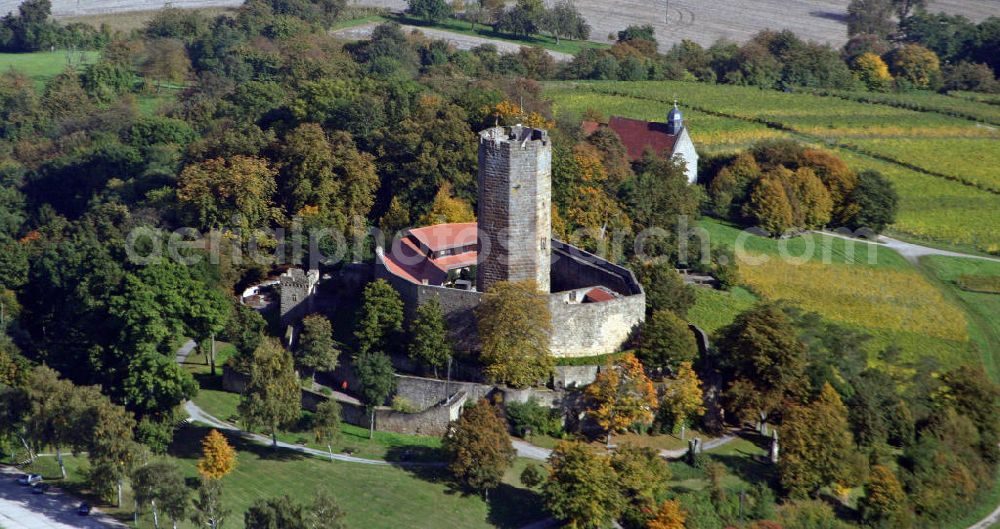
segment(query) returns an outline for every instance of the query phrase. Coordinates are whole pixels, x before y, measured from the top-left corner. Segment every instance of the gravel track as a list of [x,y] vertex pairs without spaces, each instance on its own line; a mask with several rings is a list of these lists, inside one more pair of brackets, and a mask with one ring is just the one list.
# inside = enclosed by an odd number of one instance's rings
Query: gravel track
[[[577,5],[593,27],[592,38],[597,41],[604,41],[608,35],[632,24],[652,24],[656,29],[658,37],[665,47],[685,38],[707,45],[722,37],[742,41],[763,29],[791,29],[802,37],[839,46],[847,39],[844,18],[849,0],[576,0]],[[90,15],[113,12],[159,9],[165,4],[165,0],[52,0],[54,16]],[[932,12],[942,11],[965,15],[976,22],[991,16],[1000,16],[1000,4],[995,0],[931,0],[929,8]],[[243,0],[172,0],[172,6],[185,8],[204,7],[228,7],[241,5]],[[406,8],[406,0],[358,0],[353,4],[386,7],[399,10]],[[21,0],[0,0],[0,14],[14,10]]]

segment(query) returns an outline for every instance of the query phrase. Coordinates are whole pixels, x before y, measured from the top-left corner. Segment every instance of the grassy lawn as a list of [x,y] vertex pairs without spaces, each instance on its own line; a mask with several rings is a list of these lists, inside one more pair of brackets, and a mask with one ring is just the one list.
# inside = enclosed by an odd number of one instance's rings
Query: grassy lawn
[[695,288],[696,300],[695,305],[688,310],[687,319],[691,322],[710,334],[733,322],[737,315],[752,307],[759,300],[756,296],[742,287],[733,287],[728,291],[705,288]]
[[[448,527],[481,528],[493,527],[514,528],[545,518],[538,495],[520,486],[518,477],[527,462],[519,459],[507,474],[501,487],[492,493],[488,503],[477,495],[466,495],[451,489],[444,479],[443,470],[434,468],[406,469],[394,466],[381,466],[325,461],[307,457],[285,450],[275,450],[238,439],[229,439],[238,450],[237,468],[223,480],[223,503],[232,512],[225,525],[230,529],[243,528],[243,514],[254,500],[287,494],[301,502],[309,502],[317,490],[328,490],[347,512],[347,527],[384,528],[431,528]],[[196,483],[195,463],[200,455],[200,441],[209,430],[189,425],[178,432],[169,454],[178,459],[191,487]],[[69,483],[60,485],[71,490],[82,491],[82,477],[78,470],[86,465],[85,458],[68,457],[66,463],[71,472]],[[59,477],[55,458],[42,458],[32,469],[55,481]],[[104,509],[125,521],[131,521],[131,510]],[[152,527],[152,521],[148,514],[141,517],[140,527]],[[195,529],[186,519],[177,525],[185,529]],[[131,498],[127,495],[125,505],[131,505]]]
[[1000,278],[1000,263],[981,260],[956,258],[940,256],[927,256],[920,263],[949,288],[952,294],[969,316],[969,334],[979,351],[986,371],[996,380],[1000,380],[1000,295],[962,290],[955,284],[955,280],[962,275],[995,276]]
[[81,63],[81,59],[84,64],[96,61],[99,56],[98,52],[93,51],[75,52],[71,54],[62,50],[53,52],[16,53],[0,53],[0,71],[16,70],[34,80],[40,91],[46,82],[68,68],[71,60],[73,66],[78,67]]
[[428,23],[423,20],[409,17],[404,15],[389,17],[393,20],[401,24],[426,27],[461,34],[490,39],[506,41],[530,47],[537,46],[553,51],[571,54],[579,53],[582,49],[595,48],[608,48],[608,45],[594,42],[562,39],[557,43],[555,38],[547,35],[535,35],[525,38],[515,37],[508,34],[495,32],[490,26],[476,25],[474,30],[472,22],[450,18],[438,23]]

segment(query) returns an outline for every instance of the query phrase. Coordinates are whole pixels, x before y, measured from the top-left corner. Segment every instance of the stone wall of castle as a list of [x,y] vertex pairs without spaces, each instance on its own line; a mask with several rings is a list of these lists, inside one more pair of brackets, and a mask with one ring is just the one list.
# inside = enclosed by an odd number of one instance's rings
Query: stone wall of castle
[[312,311],[313,297],[320,277],[318,270],[305,271],[297,268],[291,268],[279,277],[280,307],[280,320],[283,327],[297,323]]
[[552,147],[546,131],[518,126],[492,128],[481,133],[479,147],[478,206],[479,238],[477,276],[478,290],[485,293],[495,282],[534,280],[543,292],[549,292],[551,213],[551,175]]

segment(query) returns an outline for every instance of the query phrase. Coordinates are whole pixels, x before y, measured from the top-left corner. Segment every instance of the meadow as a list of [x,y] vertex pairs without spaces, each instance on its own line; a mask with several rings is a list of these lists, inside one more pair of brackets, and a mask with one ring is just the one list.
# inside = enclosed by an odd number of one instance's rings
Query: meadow
[[47,81],[71,67],[76,67],[96,61],[99,56],[99,52],[85,51],[69,52],[65,50],[17,54],[5,53],[0,53],[0,72],[6,72],[10,70],[16,70],[36,83],[40,91]]
[[947,94],[942,94],[924,91],[917,91],[897,93],[858,92],[838,91],[816,91],[820,95],[830,95],[850,100],[866,103],[885,105],[919,111],[928,111],[987,123],[1000,126],[1000,107],[990,101],[996,100],[996,96],[969,92],[954,92]]
[[884,247],[815,234],[789,239],[776,240],[753,235],[716,220],[706,219],[699,223],[714,243],[735,247],[740,264],[740,279],[750,293],[736,289],[730,292],[698,292],[698,301],[689,315],[690,320],[712,332],[731,322],[735,315],[752,305],[755,296],[765,300],[789,302],[805,310],[818,313],[826,319],[863,332],[871,337],[867,347],[872,357],[890,345],[900,346],[903,360],[931,357],[944,362],[967,363],[971,355],[967,318],[960,308],[922,274],[895,252]]
[[[901,197],[900,211],[889,232],[894,235],[924,241],[934,245],[987,252],[1000,252],[1000,196],[977,186],[996,181],[986,160],[1000,155],[998,130],[963,119],[937,114],[802,93],[785,93],[744,87],[683,82],[558,82],[545,84],[545,95],[552,100],[557,117],[579,116],[591,108],[608,115],[661,120],[675,97],[679,98],[693,139],[703,154],[738,151],[761,139],[793,138],[832,150],[856,170],[876,169],[892,181]],[[940,143],[964,146],[961,155],[944,153]],[[890,142],[853,147],[862,142]]]

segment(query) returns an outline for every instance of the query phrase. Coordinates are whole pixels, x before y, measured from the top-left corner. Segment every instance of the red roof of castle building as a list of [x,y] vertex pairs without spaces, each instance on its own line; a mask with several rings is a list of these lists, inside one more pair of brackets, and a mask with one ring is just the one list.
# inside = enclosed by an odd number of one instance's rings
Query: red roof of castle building
[[410,235],[432,252],[458,248],[477,244],[477,222],[465,223],[442,224],[409,230]]
[[615,299],[614,295],[606,289],[601,287],[595,287],[586,293],[584,300],[587,303],[596,303],[610,301]]
[[[414,283],[443,284],[447,278],[449,271],[475,265],[477,261],[477,253],[475,249],[477,242],[477,223],[460,223],[438,225],[410,230],[409,236],[403,238],[386,250],[383,260],[389,271]],[[437,257],[428,257],[426,250],[420,246],[426,247],[431,253],[447,250],[473,247],[470,251]]]
[[[620,117],[611,118],[606,126],[618,134],[627,150],[630,160],[634,161],[641,160],[646,149],[650,148],[659,155],[673,155],[676,141],[680,135],[669,134],[667,124],[663,123],[638,120]],[[603,125],[592,121],[585,121],[582,125],[583,131],[588,135],[593,134]]]

